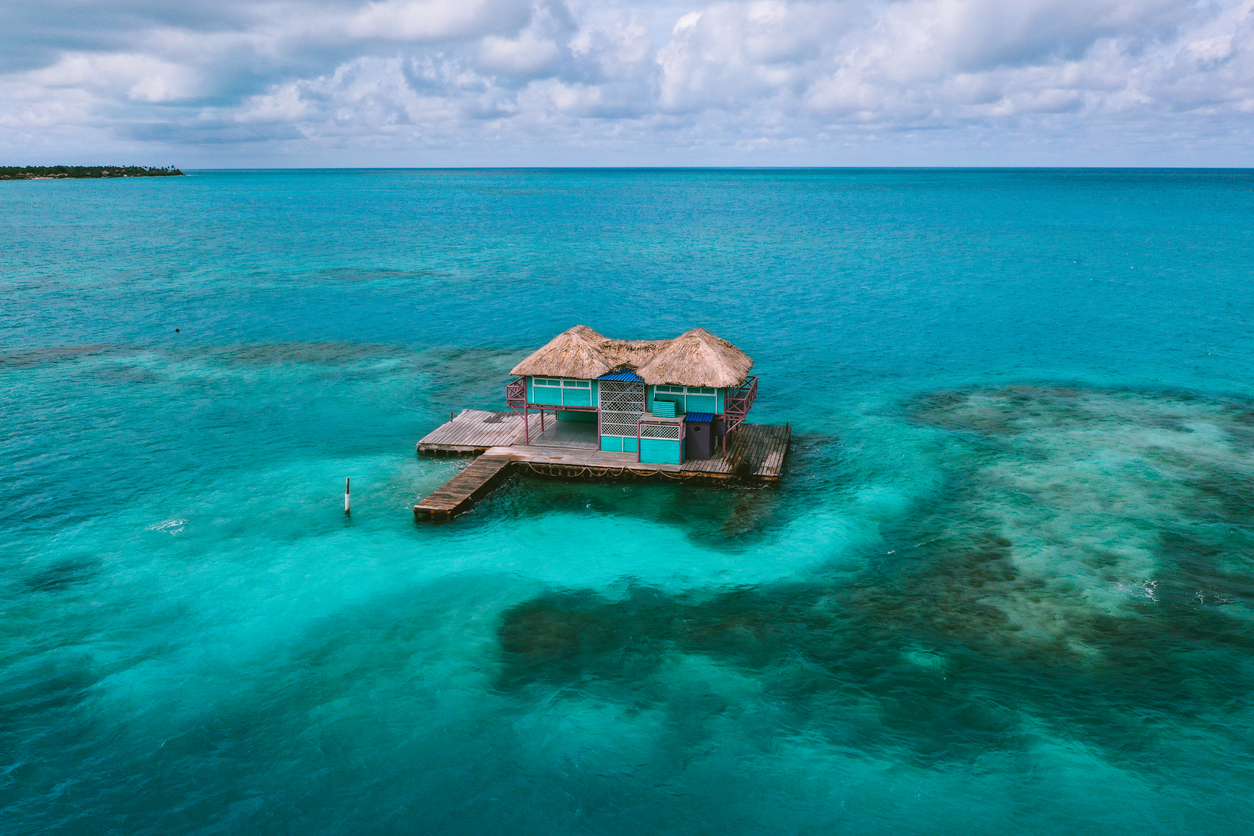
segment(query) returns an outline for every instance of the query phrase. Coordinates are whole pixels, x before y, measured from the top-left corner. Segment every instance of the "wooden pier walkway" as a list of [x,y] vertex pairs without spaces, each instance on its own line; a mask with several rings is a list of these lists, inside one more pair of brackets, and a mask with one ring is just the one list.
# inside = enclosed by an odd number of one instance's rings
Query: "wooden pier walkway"
[[515,464],[515,459],[501,456],[484,455],[477,459],[446,483],[438,490],[413,507],[415,517],[436,520],[447,520],[467,509],[476,501],[486,495],[507,476],[508,469]]
[[[570,436],[565,445],[539,433],[538,415],[532,417],[532,445],[525,444],[521,418],[514,414],[466,410],[418,443],[418,452],[426,456],[483,454],[434,493],[413,507],[416,519],[447,520],[469,509],[476,501],[491,492],[511,471],[569,478],[602,479],[608,478],[686,480],[709,482],[735,481],[766,484],[779,482],[792,432],[790,426],[743,424],[729,435],[726,457],[686,461],[678,466],[637,462],[635,453],[601,451],[581,440],[571,427],[563,428]],[[502,440],[509,427],[508,420],[513,417],[513,434]]]

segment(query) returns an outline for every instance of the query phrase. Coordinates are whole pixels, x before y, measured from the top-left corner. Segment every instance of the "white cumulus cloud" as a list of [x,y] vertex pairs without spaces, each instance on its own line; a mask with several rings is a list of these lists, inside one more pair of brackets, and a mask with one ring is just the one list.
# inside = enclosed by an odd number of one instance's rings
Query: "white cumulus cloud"
[[758,0],[690,3],[601,0],[223,0],[212,9],[153,0],[120,0],[109,9],[62,0],[13,0],[0,22],[0,152],[42,158],[80,147],[66,137],[92,137],[96,147],[175,149],[201,164],[310,164],[843,163],[1252,164],[1249,117],[1254,110],[1254,0],[1017,0]]

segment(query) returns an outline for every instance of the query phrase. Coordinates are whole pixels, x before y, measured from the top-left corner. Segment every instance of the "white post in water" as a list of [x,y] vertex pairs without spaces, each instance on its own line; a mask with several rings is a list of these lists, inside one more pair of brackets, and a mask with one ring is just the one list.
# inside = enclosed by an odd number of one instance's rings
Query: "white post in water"
[[350,478],[346,478],[344,501],[344,512],[346,515],[351,513],[350,494]]

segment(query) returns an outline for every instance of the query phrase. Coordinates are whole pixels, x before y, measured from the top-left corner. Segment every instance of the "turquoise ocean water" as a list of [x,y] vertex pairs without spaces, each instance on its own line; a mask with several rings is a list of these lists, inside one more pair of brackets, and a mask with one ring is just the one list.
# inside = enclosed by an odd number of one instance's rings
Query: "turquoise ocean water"
[[[1254,172],[1230,171],[206,171],[179,179],[0,183],[0,834],[939,834],[1249,834],[1254,813],[1254,223]],[[794,426],[794,444],[778,491],[517,479],[451,525],[415,525],[409,508],[463,463],[415,458],[413,443],[457,408],[501,408],[509,367],[557,332],[579,322],[616,337],[661,338],[704,325],[754,356],[763,387],[753,418]],[[353,477],[354,514],[342,515],[343,478]]]

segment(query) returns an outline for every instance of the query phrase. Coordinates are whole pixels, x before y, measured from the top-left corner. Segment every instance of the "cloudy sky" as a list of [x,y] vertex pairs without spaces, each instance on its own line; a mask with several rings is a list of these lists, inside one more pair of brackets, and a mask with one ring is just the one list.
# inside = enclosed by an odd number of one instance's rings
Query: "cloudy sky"
[[752,0],[748,2],[567,0],[7,0],[0,7],[0,163],[101,162],[181,165],[185,167],[504,165],[1254,165],[1254,0]]

